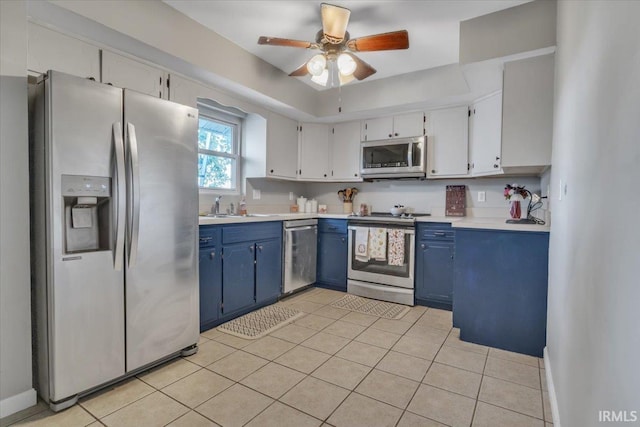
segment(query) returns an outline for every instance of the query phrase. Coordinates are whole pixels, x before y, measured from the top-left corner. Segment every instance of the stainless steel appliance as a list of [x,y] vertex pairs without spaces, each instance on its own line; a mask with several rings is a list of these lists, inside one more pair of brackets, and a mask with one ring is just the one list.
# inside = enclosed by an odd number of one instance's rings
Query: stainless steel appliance
[[[373,213],[372,215],[349,220],[348,278],[347,287],[348,292],[360,296],[414,306],[415,229],[415,217],[428,214],[404,214],[400,216],[394,216],[388,213]],[[368,245],[373,245],[371,234],[377,235],[378,242],[374,243],[379,246],[381,238],[384,249],[382,254],[374,254],[369,250],[361,248],[365,240],[360,240],[359,234],[365,238]]]
[[317,219],[284,221],[283,225],[284,241],[284,293],[288,293],[305,286],[315,283],[316,279],[317,235]]
[[422,178],[426,176],[426,137],[422,136],[420,137],[406,138],[377,141],[365,141],[361,143],[361,176],[365,179],[406,178]]
[[37,354],[37,388],[42,398],[56,411],[73,405],[79,396],[179,354],[194,353],[199,336],[197,252],[198,221],[197,158],[197,110],[153,97],[49,70],[37,84],[34,108],[32,151],[32,220],[36,350]]

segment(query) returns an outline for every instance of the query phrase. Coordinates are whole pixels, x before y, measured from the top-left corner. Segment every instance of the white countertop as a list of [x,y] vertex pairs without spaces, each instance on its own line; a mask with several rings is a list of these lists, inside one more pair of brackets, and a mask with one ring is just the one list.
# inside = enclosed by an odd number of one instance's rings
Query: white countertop
[[[416,218],[416,222],[434,222],[451,223],[453,228],[468,228],[517,231],[550,232],[550,227],[547,225],[525,224],[506,224],[506,218],[486,217],[452,217],[428,216]],[[283,213],[281,214],[270,214],[267,216],[227,217],[217,218],[201,216],[199,219],[199,225],[216,225],[236,223],[266,222],[271,221],[283,221],[301,219],[321,218],[342,219],[348,219],[351,217],[347,214],[327,214],[305,213]]]

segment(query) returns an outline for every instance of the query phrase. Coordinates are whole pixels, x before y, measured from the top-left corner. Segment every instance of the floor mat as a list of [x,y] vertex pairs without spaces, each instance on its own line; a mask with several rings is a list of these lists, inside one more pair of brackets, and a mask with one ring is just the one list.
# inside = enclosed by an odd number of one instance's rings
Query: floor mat
[[298,310],[277,305],[271,305],[245,315],[220,325],[217,329],[223,332],[243,338],[248,339],[258,339],[306,314]]
[[410,307],[404,305],[380,301],[361,297],[353,295],[346,295],[330,305],[334,307],[390,319],[401,319],[410,309]]

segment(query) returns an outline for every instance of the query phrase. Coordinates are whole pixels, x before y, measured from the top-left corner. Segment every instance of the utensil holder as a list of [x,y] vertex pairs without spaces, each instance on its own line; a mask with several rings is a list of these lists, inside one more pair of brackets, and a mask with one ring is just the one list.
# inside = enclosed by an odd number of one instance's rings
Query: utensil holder
[[345,213],[349,214],[353,213],[353,203],[351,202],[344,202],[343,205],[343,213]]

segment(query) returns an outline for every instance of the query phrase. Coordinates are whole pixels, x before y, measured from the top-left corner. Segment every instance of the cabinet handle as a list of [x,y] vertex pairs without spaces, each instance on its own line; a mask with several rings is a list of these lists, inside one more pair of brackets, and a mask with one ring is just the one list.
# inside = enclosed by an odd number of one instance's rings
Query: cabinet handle
[[354,177],[357,177],[359,175],[356,173],[355,172]]
[[254,251],[254,246],[252,245],[250,246],[249,247],[249,251],[253,253]]
[[437,173],[436,172],[436,170],[432,169],[431,172],[433,174]]
[[324,174],[324,177],[327,177],[327,174]]
[[400,135],[397,133],[395,133],[394,136],[396,136],[396,137]]
[[434,235],[437,236],[444,237],[446,235],[445,232],[435,232]]
[[333,231],[337,230],[337,227],[333,226],[329,226],[328,229]]
[[423,243],[420,245],[421,249],[425,249],[426,247],[427,246]]
[[262,245],[258,245],[260,246],[257,246],[259,251],[261,252],[263,250],[263,246]]
[[343,236],[341,239],[341,243],[342,241],[343,243],[347,241],[346,240]]
[[270,173],[274,173],[274,170],[272,169],[271,168]]
[[210,254],[210,259],[212,260],[214,259],[216,254],[215,251],[212,251]]
[[388,135],[390,139],[393,135],[391,134],[390,134]]
[[496,161],[500,160],[500,157],[496,156]]
[[495,167],[493,168],[499,168],[499,165],[497,164],[492,165]]

